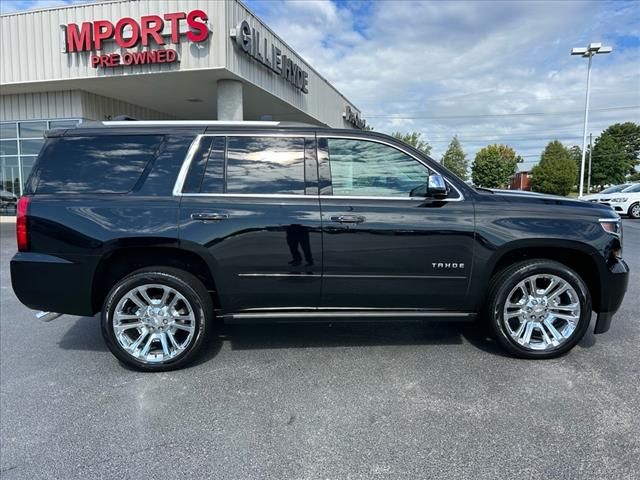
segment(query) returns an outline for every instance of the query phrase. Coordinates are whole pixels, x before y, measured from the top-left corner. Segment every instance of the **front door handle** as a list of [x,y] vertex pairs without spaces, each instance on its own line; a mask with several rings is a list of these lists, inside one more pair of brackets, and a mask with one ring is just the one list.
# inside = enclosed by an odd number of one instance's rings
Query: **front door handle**
[[194,220],[207,221],[217,221],[224,220],[229,218],[229,214],[224,214],[209,212],[200,212],[196,213],[193,213],[189,216]]
[[338,216],[332,216],[331,219],[333,222],[340,223],[354,223],[356,224],[364,222],[367,219],[363,216],[353,215],[340,215]]

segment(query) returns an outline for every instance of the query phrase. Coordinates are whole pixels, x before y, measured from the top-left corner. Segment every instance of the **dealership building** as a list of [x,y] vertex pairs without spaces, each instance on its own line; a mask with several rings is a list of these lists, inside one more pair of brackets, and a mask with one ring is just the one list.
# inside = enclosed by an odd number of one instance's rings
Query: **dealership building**
[[43,142],[43,132],[48,129],[69,127],[83,121],[100,121],[126,117],[148,120],[267,120],[302,122],[340,128],[361,128],[365,125],[357,108],[238,0],[116,0],[13,13],[0,16],[0,147],[1,189],[19,195]]

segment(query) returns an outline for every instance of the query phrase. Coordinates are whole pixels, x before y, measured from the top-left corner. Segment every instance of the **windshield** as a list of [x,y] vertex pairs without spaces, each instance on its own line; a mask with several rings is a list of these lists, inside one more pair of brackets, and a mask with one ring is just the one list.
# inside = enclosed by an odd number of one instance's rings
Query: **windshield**
[[629,184],[623,184],[621,185],[617,185],[609,187],[599,192],[601,194],[616,193],[621,191],[630,186]]
[[631,193],[640,192],[640,183],[636,183],[638,184],[634,184],[622,190],[622,193],[627,193],[627,192]]

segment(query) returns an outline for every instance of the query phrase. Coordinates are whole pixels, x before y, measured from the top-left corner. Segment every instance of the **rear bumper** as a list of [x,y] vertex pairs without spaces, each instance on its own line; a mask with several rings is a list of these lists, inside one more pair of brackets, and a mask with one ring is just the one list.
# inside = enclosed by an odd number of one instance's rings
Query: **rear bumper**
[[87,267],[86,256],[81,262],[44,254],[19,252],[10,261],[11,279],[14,292],[20,301],[30,309],[77,315],[93,315],[91,298],[93,276]]
[[623,260],[619,259],[614,263],[609,266],[606,277],[602,279],[601,286],[601,293],[600,306],[594,331],[595,334],[603,333],[609,330],[612,317],[618,310],[624,298],[627,289],[629,276],[629,267]]

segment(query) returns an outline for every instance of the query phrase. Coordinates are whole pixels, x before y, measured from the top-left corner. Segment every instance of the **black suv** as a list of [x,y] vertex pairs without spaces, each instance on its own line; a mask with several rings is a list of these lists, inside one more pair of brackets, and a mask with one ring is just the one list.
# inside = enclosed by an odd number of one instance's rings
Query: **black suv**
[[627,290],[628,268],[622,258],[620,217],[608,206],[541,195],[513,195],[472,188],[423,153],[380,133],[265,122],[155,122],[131,121],[81,125],[75,129],[50,131],[17,208],[18,252],[11,262],[12,285],[19,299],[30,308],[89,317],[101,311],[102,332],[109,348],[122,362],[143,370],[165,370],[185,365],[198,353],[215,321],[333,321],[360,319],[482,319],[499,344],[514,355],[527,358],[553,358],[571,349],[587,331],[593,310],[598,314],[594,333],[605,333]]

